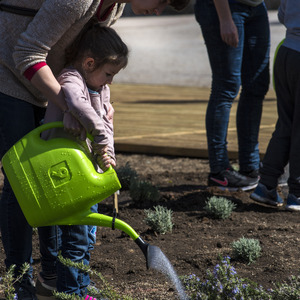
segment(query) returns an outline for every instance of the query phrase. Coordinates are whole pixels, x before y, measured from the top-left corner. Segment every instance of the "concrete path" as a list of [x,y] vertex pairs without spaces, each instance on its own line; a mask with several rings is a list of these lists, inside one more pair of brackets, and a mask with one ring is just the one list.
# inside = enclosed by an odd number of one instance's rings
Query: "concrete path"
[[[130,59],[127,68],[116,76],[115,81],[117,83],[151,84],[185,86],[210,87],[211,77],[211,73],[206,50],[199,25],[196,21],[194,15],[182,15],[178,16],[159,16],[122,18],[113,26],[130,48]],[[285,30],[283,26],[279,22],[277,18],[277,11],[269,11],[269,16],[271,32],[271,63],[273,60],[274,52],[279,42],[284,38]]]

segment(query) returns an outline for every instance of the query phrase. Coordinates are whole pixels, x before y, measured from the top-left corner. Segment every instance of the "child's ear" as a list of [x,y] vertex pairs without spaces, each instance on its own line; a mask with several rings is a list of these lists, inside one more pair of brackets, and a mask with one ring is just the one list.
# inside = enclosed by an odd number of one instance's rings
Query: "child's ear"
[[89,57],[85,59],[83,63],[85,69],[91,71],[94,69],[95,60],[93,58]]

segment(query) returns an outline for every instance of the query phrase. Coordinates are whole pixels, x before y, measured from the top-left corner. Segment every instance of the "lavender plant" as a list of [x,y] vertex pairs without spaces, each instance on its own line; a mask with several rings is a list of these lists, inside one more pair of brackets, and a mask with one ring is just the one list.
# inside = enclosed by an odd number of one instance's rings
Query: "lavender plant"
[[146,224],[150,226],[155,232],[162,234],[164,234],[168,232],[171,232],[174,224],[172,222],[172,210],[170,210],[162,206],[158,205],[159,206],[154,206],[154,210],[148,209],[144,210],[146,216],[145,220]]
[[300,275],[296,276],[291,276],[288,280],[283,282],[284,283],[277,283],[275,284],[275,288],[270,290],[271,295],[273,300],[293,300],[300,299]]
[[224,258],[220,258],[220,263],[215,266],[212,272],[208,269],[207,274],[207,280],[203,282],[194,274],[182,277],[182,281],[192,300],[246,300],[250,299],[255,300],[260,300],[271,299],[269,294],[260,286],[248,280],[239,277],[234,267],[230,265],[230,257],[226,257]]
[[5,295],[5,299],[10,300],[18,299],[16,297],[14,285],[19,281],[21,281],[23,277],[28,271],[30,267],[29,263],[24,263],[21,268],[19,275],[16,277],[14,277],[14,271],[16,266],[12,265],[8,270],[3,278],[1,278],[0,287],[2,291],[3,291]]
[[208,213],[210,215],[215,218],[220,219],[226,219],[231,216],[232,211],[236,208],[236,204],[235,204],[231,201],[223,197],[219,197],[213,196],[208,199],[204,208]]
[[130,184],[132,179],[134,179],[138,177],[137,172],[133,169],[131,167],[129,163],[130,162],[126,162],[125,166],[122,166],[115,170],[117,174],[122,187],[122,189],[127,190],[130,188]]
[[249,264],[253,263],[261,254],[261,249],[259,240],[246,238],[243,237],[238,240],[232,243],[232,248],[234,257],[241,260],[246,262]]
[[138,179],[139,178],[135,178],[131,180],[130,187],[130,195],[132,199],[135,204],[139,204],[153,203],[158,202],[161,196],[157,187],[152,185],[150,182]]

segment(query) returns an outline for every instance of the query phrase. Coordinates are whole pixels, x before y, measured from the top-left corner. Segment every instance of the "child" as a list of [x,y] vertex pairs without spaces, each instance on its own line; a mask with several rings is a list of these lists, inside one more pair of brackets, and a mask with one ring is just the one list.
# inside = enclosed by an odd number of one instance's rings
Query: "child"
[[[90,150],[96,157],[97,163],[104,172],[110,165],[116,167],[116,162],[113,141],[113,116],[114,110],[110,102],[110,91],[108,85],[112,83],[113,77],[123,68],[127,65],[128,57],[128,48],[113,29],[96,25],[89,25],[78,38],[69,49],[73,50],[66,53],[69,64],[61,73],[58,78],[63,90],[68,108],[65,112],[50,102],[45,115],[45,122],[62,121],[67,122],[70,129],[67,133],[85,140],[86,132],[92,135],[94,140],[90,146]],[[58,249],[64,258],[68,258],[75,262],[83,261],[85,265],[89,263],[89,251],[95,242],[95,226],[58,226],[59,238],[57,243],[56,227],[46,227],[38,229],[43,232],[42,237],[48,237],[40,239],[42,260],[42,273],[38,276],[37,287],[37,296],[43,296],[43,287],[52,286],[56,276],[56,285],[57,291],[69,294],[75,294],[90,299],[87,295],[87,287],[90,282],[88,274],[66,266],[56,260]],[[43,137],[47,139],[62,133],[55,129],[47,132]],[[92,207],[92,211],[97,211],[97,205]]]
[[300,30],[300,0],[282,0],[279,8],[278,15],[279,21],[287,27],[285,40],[278,51],[274,67],[274,77],[276,89],[278,114],[278,118],[275,130],[270,141],[260,170],[261,176],[258,186],[250,196],[253,200],[275,206],[283,206],[283,201],[277,191],[278,179],[284,171],[284,167],[289,163],[289,177],[288,181],[289,193],[287,199],[286,209],[292,211],[300,211],[300,161],[299,157],[300,137],[300,120],[298,115],[300,111]]

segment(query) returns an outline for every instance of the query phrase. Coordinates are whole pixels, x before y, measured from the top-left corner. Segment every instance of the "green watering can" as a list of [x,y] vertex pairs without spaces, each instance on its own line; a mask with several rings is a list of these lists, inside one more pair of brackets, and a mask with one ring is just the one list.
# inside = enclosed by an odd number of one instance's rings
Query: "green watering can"
[[48,140],[43,140],[40,136],[43,131],[54,128],[63,127],[63,122],[55,122],[45,124],[33,130],[17,142],[2,158],[2,166],[23,212],[29,224],[33,227],[56,225],[93,225],[120,229],[130,236],[139,245],[147,260],[147,252],[148,246],[128,224],[116,218],[97,213],[91,212],[90,207],[108,197],[121,188],[117,175],[112,166],[102,174],[97,172],[84,147],[71,139],[63,138],[55,138]]

